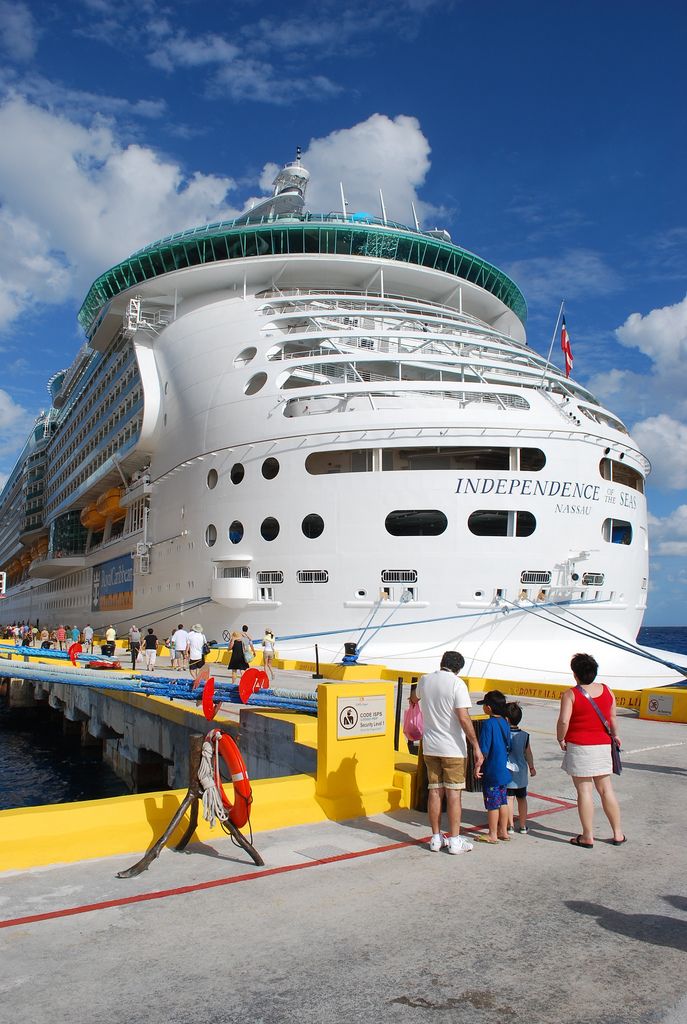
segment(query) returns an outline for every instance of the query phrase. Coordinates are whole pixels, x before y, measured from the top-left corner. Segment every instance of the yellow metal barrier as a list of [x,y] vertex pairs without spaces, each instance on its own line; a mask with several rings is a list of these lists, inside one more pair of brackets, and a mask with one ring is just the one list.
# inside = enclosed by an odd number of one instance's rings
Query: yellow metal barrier
[[641,701],[639,711],[640,719],[659,721],[666,721],[687,724],[687,688],[662,687],[658,688],[648,689],[641,691]]

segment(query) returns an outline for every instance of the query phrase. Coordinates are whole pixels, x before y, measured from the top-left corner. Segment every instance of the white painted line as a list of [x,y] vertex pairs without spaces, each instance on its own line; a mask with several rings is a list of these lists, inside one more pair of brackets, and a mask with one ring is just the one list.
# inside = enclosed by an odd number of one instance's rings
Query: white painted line
[[672,747],[684,746],[687,741],[679,741],[681,742],[672,743],[629,750],[621,748],[622,755],[633,754],[661,749],[666,749]]

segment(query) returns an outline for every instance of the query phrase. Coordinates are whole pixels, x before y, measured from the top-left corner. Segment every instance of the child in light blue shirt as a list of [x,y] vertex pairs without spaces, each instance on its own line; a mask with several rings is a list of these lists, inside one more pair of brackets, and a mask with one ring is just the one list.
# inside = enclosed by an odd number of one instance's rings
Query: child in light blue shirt
[[536,773],[530,742],[529,733],[519,728],[522,717],[522,709],[518,703],[513,702],[506,705],[506,717],[511,727],[511,744],[509,754],[509,766],[513,777],[507,786],[508,796],[509,820],[508,829],[509,833],[514,833],[514,806],[517,799],[518,813],[518,832],[528,834],[527,815],[528,811],[527,796],[528,774],[534,777]]

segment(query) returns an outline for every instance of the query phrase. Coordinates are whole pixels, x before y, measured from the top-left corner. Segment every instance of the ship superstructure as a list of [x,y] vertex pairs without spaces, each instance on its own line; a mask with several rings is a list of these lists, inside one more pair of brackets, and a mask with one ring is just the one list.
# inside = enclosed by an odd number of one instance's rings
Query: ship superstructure
[[[569,655],[579,648],[597,651],[608,676],[636,686],[671,673],[604,645],[605,634],[632,645],[645,610],[649,571],[644,482],[650,466],[616,416],[526,345],[524,297],[507,275],[437,231],[423,231],[361,213],[310,214],[303,203],[309,175],[297,160],[279,172],[273,195],[234,221],[206,225],[157,241],[105,273],[91,287],[79,315],[87,340],[70,369],[52,381],[52,406],[40,441],[27,446],[1,497],[0,561],[9,573],[4,619],[32,619],[153,626],[160,636],[184,619],[201,621],[209,638],[246,621],[255,637],[268,625],[279,635],[279,652],[312,659],[315,642],[323,659],[340,659],[346,643],[356,643],[363,658],[420,670],[435,664],[443,649],[458,648],[466,655],[470,674],[486,678],[567,680]],[[39,448],[45,461],[28,531],[29,492],[18,485]]]

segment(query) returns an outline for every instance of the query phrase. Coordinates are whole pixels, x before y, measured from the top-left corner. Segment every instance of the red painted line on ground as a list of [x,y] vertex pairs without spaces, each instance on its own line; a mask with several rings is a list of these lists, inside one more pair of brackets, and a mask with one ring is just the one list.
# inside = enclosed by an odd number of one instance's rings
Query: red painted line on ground
[[[39,914],[0,920],[0,929],[30,924],[167,898],[306,869],[408,848],[426,843],[429,837],[425,837],[341,854],[310,861],[306,861],[183,886],[67,908]],[[554,798],[537,796],[536,798],[553,802],[558,806],[528,814],[528,818],[540,817],[577,806]],[[463,828],[463,832],[480,832],[486,826],[476,825]]]

